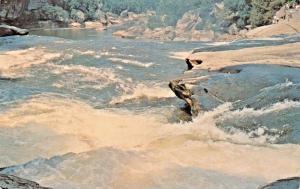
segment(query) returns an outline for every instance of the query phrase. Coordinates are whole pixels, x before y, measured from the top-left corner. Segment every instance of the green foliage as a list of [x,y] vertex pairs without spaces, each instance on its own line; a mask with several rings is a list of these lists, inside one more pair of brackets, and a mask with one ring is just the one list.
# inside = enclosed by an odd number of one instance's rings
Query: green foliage
[[65,2],[68,6],[70,10],[75,9],[75,10],[79,10],[85,13],[88,19],[93,19],[95,14],[96,10],[102,8],[103,4],[103,0],[84,0],[86,1],[78,0],[65,0]]
[[147,10],[151,10],[155,9],[156,3],[157,0],[102,0],[103,4],[103,9],[104,11],[108,11],[113,13],[120,14],[122,11],[127,10],[131,12],[134,12],[139,13],[144,12]]
[[179,17],[184,13],[185,7],[187,5],[182,4],[182,1],[184,2],[184,0],[172,1],[173,0],[158,0],[156,11],[158,15],[164,16],[164,22],[168,25],[175,25]]
[[211,16],[209,14],[212,10],[214,6],[214,3],[221,0],[83,0],[64,0],[64,3],[69,11],[74,9],[82,11],[86,16],[89,21],[95,19],[95,15],[98,10],[101,10],[105,12],[111,12],[119,15],[122,11],[127,10],[130,12],[140,13],[149,10],[155,11],[157,13],[157,17],[150,18],[149,24],[153,26],[150,27],[175,26],[177,22],[182,16],[187,11],[196,9],[200,9],[201,17],[204,18],[208,18]]
[[280,9],[287,1],[288,0],[252,0],[252,8],[250,18],[251,25],[255,27],[258,26],[266,25],[271,23],[274,15],[276,11]]
[[201,18],[205,18],[209,19],[210,15],[208,14],[212,11],[215,1],[213,0],[161,0],[156,0],[156,3],[153,10],[158,14],[150,18],[148,25],[151,29],[159,27],[174,26],[175,26],[179,19],[187,12],[191,10],[195,10],[197,9]]
[[74,9],[72,9],[70,15],[71,18],[76,21],[81,23],[85,21],[85,17],[84,13],[78,10]]
[[234,23],[238,26],[236,27],[242,28],[246,25],[250,24],[254,27],[265,25],[272,23],[273,17],[276,11],[278,11],[284,4],[288,3],[292,4],[294,2],[299,0],[224,0],[224,7],[225,11],[224,15],[225,19],[229,20],[230,23]]
[[[288,2],[291,4],[294,2],[299,2],[299,0],[83,0],[63,0],[68,10],[81,10],[85,15],[87,20],[97,19],[97,12],[101,11],[119,14],[123,11],[126,10],[137,13],[145,12],[148,10],[152,10],[157,13],[155,16],[151,17],[148,23],[149,27],[153,29],[153,28],[169,26],[175,26],[177,22],[187,11],[199,9],[199,15],[203,21],[203,26],[198,26],[201,28],[212,29],[214,30],[225,31],[230,25],[234,24],[241,29],[250,24],[255,27],[271,23],[275,12],[281,8],[284,4]],[[48,13],[60,19],[66,16],[62,9],[60,14],[57,6],[51,8],[47,8]],[[220,10],[220,13],[213,12],[216,3],[220,3],[224,2],[224,9]]]
[[94,14],[97,9],[100,9],[106,12],[111,12],[116,14],[120,14],[122,11],[127,10],[133,12],[139,13],[154,8],[156,3],[156,0],[83,0],[85,1],[79,0],[64,0],[70,9],[77,9],[82,11],[88,15],[88,17],[93,17],[93,12]]
[[166,23],[164,23],[163,18],[163,17],[155,15],[154,15],[150,17],[148,21],[147,26],[148,28],[153,29],[157,28],[166,27]]
[[224,0],[225,18],[228,21],[232,23],[236,23],[236,24],[238,28],[242,28],[249,24],[250,13],[251,7],[250,0],[238,0],[240,1],[234,0]]
[[45,19],[56,20],[54,21],[64,22],[68,22],[69,17],[69,13],[61,7],[57,6],[47,5],[43,7],[42,10],[45,15]]

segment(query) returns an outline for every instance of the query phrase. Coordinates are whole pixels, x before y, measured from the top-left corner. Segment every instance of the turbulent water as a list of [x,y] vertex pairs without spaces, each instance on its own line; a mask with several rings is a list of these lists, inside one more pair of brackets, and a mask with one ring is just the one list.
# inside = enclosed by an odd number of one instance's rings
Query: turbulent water
[[[0,56],[10,49],[12,58],[20,60],[12,68],[1,65],[0,96],[0,167],[8,167],[1,172],[12,174],[38,182],[43,185],[60,189],[107,188],[149,189],[154,188],[172,189],[176,188],[237,189],[253,189],[275,179],[300,175],[300,133],[299,70],[294,68],[271,66],[268,73],[262,72],[265,68],[255,66],[246,68],[242,75],[233,75],[221,73],[202,73],[212,78],[202,84],[206,87],[224,92],[227,97],[224,101],[212,104],[208,97],[203,96],[203,104],[209,107],[190,123],[178,122],[177,110],[181,103],[168,88],[168,82],[182,74],[186,67],[183,62],[169,57],[169,53],[176,51],[188,51],[198,47],[203,51],[233,49],[266,45],[278,45],[291,42],[299,41],[299,36],[250,41],[239,41],[225,44],[209,43],[157,42],[153,41],[117,39],[111,36],[110,32],[99,33],[93,30],[50,30],[46,31],[36,31],[31,35],[23,37],[11,37],[0,39]],[[246,85],[242,81],[248,81],[254,71],[261,79],[253,80]],[[255,102],[261,106],[248,106]],[[236,90],[228,90],[229,85]],[[230,81],[236,81],[234,87]]]

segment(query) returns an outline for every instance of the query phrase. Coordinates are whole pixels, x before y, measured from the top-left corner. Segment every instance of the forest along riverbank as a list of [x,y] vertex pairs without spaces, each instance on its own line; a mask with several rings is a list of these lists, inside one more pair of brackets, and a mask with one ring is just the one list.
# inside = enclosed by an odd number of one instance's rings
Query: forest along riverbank
[[[192,122],[176,122],[174,116],[181,102],[168,88],[168,82],[177,78],[186,67],[182,61],[168,57],[171,52],[189,50],[201,47],[201,51],[237,49],[256,46],[275,45],[280,48],[283,43],[297,44],[298,37],[261,40],[248,40],[229,43],[199,43],[159,42],[144,40],[115,39],[108,31],[101,34],[92,30],[81,30],[74,33],[70,30],[50,30],[33,35],[1,39],[0,44],[1,77],[0,84],[0,136],[0,166],[4,168],[1,173],[14,175],[37,182],[43,186],[55,188],[100,188],[128,188],[132,189],[149,188],[208,188],[253,189],[275,180],[299,175],[300,166],[299,127],[299,84],[298,69],[276,65],[247,65],[221,72],[194,69],[184,74],[184,82],[194,80],[205,87],[208,92],[203,95],[194,90],[194,95],[199,95],[202,109]],[[3,64],[14,59],[14,65]]]

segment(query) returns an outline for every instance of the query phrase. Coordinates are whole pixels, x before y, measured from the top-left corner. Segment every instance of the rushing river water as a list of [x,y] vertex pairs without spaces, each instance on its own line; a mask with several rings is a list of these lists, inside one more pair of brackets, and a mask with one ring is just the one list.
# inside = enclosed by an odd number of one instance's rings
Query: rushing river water
[[[254,189],[265,183],[280,178],[300,175],[300,112],[299,92],[300,74],[299,69],[277,66],[246,66],[242,74],[208,73],[203,71],[203,75],[210,74],[211,79],[202,84],[209,89],[225,93],[224,103],[215,103],[206,96],[200,97],[207,109],[191,122],[186,123],[178,122],[177,111],[181,102],[168,87],[168,82],[180,76],[186,68],[185,62],[168,57],[170,53],[176,51],[188,51],[196,48],[202,51],[211,51],[269,45],[277,45],[299,41],[299,36],[268,39],[239,41],[221,44],[215,43],[167,42],[119,39],[112,36],[110,31],[100,33],[94,30],[49,30],[45,31],[33,31],[31,35],[23,37],[8,37],[0,40],[0,53],[28,49],[39,54],[31,54],[43,58],[55,54],[52,59],[27,65],[31,60],[27,51],[21,54],[27,61],[16,69],[3,71],[2,75],[11,79],[0,79],[0,167],[9,167],[2,172],[13,174],[38,182],[43,185],[61,189],[105,188],[124,189],[158,188],[171,189],[178,188],[235,189]],[[254,71],[257,79],[250,80]],[[236,90],[228,90],[229,86]]]

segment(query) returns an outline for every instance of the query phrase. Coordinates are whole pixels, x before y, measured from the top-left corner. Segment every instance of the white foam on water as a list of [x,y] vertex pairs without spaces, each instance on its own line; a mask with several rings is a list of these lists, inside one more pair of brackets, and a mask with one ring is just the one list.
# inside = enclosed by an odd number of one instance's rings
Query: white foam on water
[[[223,105],[212,111],[201,114],[192,122],[188,123],[168,124],[164,117],[146,111],[138,115],[127,111],[113,110],[97,110],[86,104],[66,97],[48,96],[42,95],[19,103],[0,115],[0,140],[1,166],[24,163],[37,157],[50,157],[71,152],[80,153],[69,156],[59,156],[48,162],[37,160],[32,165],[10,170],[15,174],[39,182],[43,185],[59,188],[84,188],[88,186],[92,188],[165,188],[206,188],[211,189],[256,188],[263,183],[281,178],[300,175],[300,145],[287,144],[279,145],[255,142],[245,134],[238,133],[231,135],[224,132],[216,126],[215,122],[221,116],[230,112],[230,104]],[[274,104],[274,108],[280,106]]]
[[[16,105],[9,110],[0,115],[0,127],[2,131],[1,154],[11,155],[11,161],[16,161],[12,164],[22,163],[39,156],[43,156],[47,157],[69,152],[80,152],[89,150],[104,146],[125,146],[133,148],[138,144],[143,144],[142,140],[151,140],[150,134],[156,124],[155,118],[141,116],[137,115],[133,115],[127,111],[115,113],[111,111],[96,110],[88,105],[68,98],[63,98],[50,95],[38,95],[26,101]],[[13,148],[9,148],[10,142],[15,143],[16,139],[25,145],[17,145]],[[2,160],[6,156],[2,156],[0,162],[3,167],[6,163]],[[150,132],[141,133],[139,129]],[[142,126],[137,123],[144,123]],[[148,134],[150,138],[146,137]]]
[[266,114],[271,114],[269,113],[277,112],[293,108],[299,108],[300,106],[300,102],[296,101],[292,101],[286,100],[283,102],[279,102],[274,104],[269,107],[264,108],[256,110],[257,109],[249,108],[245,108],[241,110],[239,110],[233,111],[226,115],[227,117],[231,116],[233,118],[239,116],[239,117],[244,116],[258,116]]
[[73,50],[71,51],[75,54],[86,55],[95,55],[98,53],[96,51],[90,50],[81,50],[75,49],[77,50]]
[[147,86],[143,84],[138,84],[137,86],[132,89],[129,93],[125,94],[120,97],[113,98],[110,102],[110,104],[116,104],[125,102],[129,100],[134,100],[142,98],[145,98],[150,100],[153,99],[166,98],[173,97],[175,96],[173,92],[168,88],[164,88],[160,86]]
[[169,54],[169,58],[177,59],[182,60],[187,59],[185,58],[189,58],[187,57],[192,54],[192,51],[188,51],[190,52],[170,52]]
[[123,58],[126,59],[136,57],[135,55],[129,54],[124,54],[117,52],[116,53],[117,48],[112,48],[108,50],[102,50],[98,51],[92,50],[72,49],[68,49],[72,55],[86,55],[93,56],[95,58],[99,59],[103,57],[119,58],[119,59]]
[[228,45],[232,43],[233,42],[211,42],[213,43],[208,43],[209,45],[214,46],[219,46]]
[[244,108],[240,110],[230,111],[227,112],[221,116],[217,118],[217,122],[221,123],[225,121],[228,124],[232,122],[234,126],[236,122],[241,126],[241,130],[238,128],[233,127],[229,129],[232,132],[239,136],[244,136],[243,138],[248,139],[244,142],[248,143],[257,144],[272,143],[276,143],[287,130],[289,125],[284,124],[280,127],[275,129],[276,128],[268,128],[263,125],[258,125],[259,121],[253,127],[248,133],[242,132],[243,128],[243,123],[247,121],[248,122],[254,120],[254,125],[256,120],[262,119],[261,116],[271,116],[267,119],[270,119],[283,111],[287,111],[292,110],[296,108],[300,108],[300,102],[296,101],[291,101],[287,100],[285,101],[276,103],[268,107],[262,108],[263,109]]
[[[300,173],[295,167],[300,159],[300,146],[291,144],[280,145],[265,143],[267,141],[260,138],[256,139],[252,138],[245,133],[239,132],[232,134],[228,134],[216,126],[218,118],[230,113],[230,104],[224,104],[213,111],[207,112],[200,115],[191,123],[178,124],[176,125],[172,124],[164,127],[161,139],[154,142],[150,146],[162,148],[172,149],[175,160],[185,165],[196,165],[203,168],[233,175],[252,177],[256,177],[268,180],[272,180],[292,176],[299,175]],[[285,108],[294,106],[292,102],[282,105],[278,104],[270,109],[284,106]]]
[[272,41],[281,41],[285,40],[285,38],[277,37],[261,37],[259,38],[255,38],[255,40]]
[[118,84],[118,85],[122,90],[127,91],[131,88],[127,84],[131,82],[130,81],[129,79],[123,79],[118,76],[115,72],[114,70],[108,68],[86,67],[88,66],[78,65],[71,65],[73,64],[65,65],[60,65],[51,63],[47,63],[49,64],[45,65],[49,67],[49,71],[55,74],[59,75],[70,74],[74,74],[74,77],[66,76],[65,80],[62,82],[53,85],[58,86],[73,85],[71,84],[77,81],[92,82],[95,84],[90,84],[86,86],[82,85],[81,88],[87,87],[91,87],[95,89],[102,89],[106,87],[111,84]]
[[216,189],[226,188],[237,189],[243,188],[248,189],[254,188],[262,183],[259,179],[237,178],[233,176],[223,174],[198,168],[182,166],[153,156],[132,151],[125,151],[108,148],[102,148],[97,150],[85,153],[77,154],[69,154],[59,157],[55,157],[49,160],[41,159],[37,159],[27,164],[25,169],[21,166],[8,170],[7,173],[12,174],[16,174],[24,178],[29,178],[33,180],[38,180],[45,185],[60,189],[65,188],[74,188],[78,189],[87,187],[94,188],[134,189],[149,188],[188,188],[195,189],[199,188]]
[[59,58],[62,56],[60,53],[50,52],[45,49],[46,48],[41,47],[37,47],[35,48],[30,48],[22,50],[8,51],[1,54],[0,55],[0,74],[9,77],[23,77],[27,75],[26,70],[28,68],[29,68],[34,65],[44,64],[51,61]]
[[118,63],[128,64],[140,67],[148,68],[154,65],[153,63],[143,63],[136,60],[132,60],[119,58],[108,58],[109,60],[113,62]]
[[264,88],[260,90],[261,92],[264,91],[269,91],[275,89],[279,89],[279,90],[293,86],[294,86],[296,85],[292,82],[288,80],[287,79],[284,83],[280,83],[269,87]]

